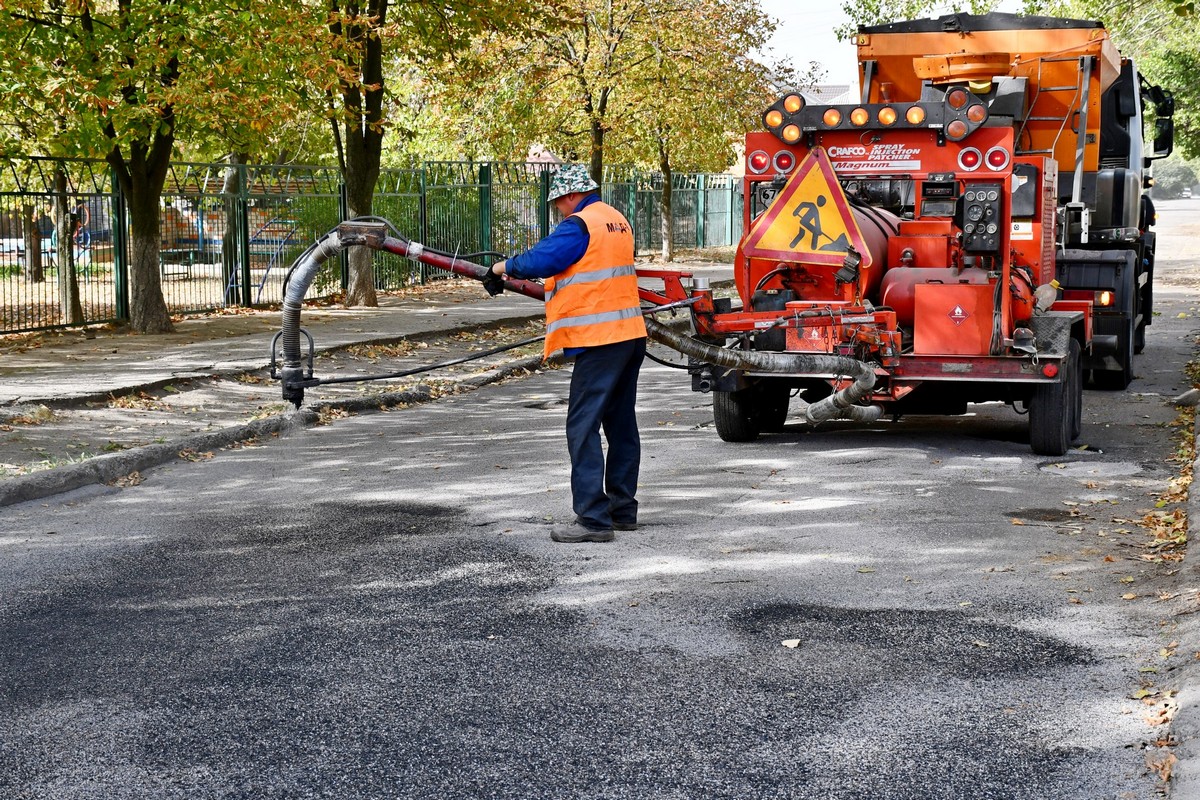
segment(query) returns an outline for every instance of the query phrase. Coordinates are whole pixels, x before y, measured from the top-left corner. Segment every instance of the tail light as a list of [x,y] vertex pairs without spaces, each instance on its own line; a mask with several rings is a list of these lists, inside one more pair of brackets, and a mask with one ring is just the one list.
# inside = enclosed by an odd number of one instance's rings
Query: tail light
[[790,151],[780,151],[775,156],[773,160],[773,165],[776,172],[781,173],[788,173],[795,165],[795,157]]
[[747,158],[747,167],[749,171],[755,174],[762,174],[766,172],[770,166],[771,162],[769,155],[765,151],[759,150],[750,154]]
[[983,155],[977,148],[969,147],[960,151],[958,158],[958,164],[960,169],[964,171],[973,171],[977,169],[983,161]]
[[1063,298],[1067,300],[1074,300],[1091,301],[1094,306],[1098,308],[1111,308],[1114,304],[1116,300],[1116,295],[1114,291],[1108,290],[1077,290],[1063,289]]
[[1001,146],[997,146],[988,150],[985,159],[988,168],[994,171],[999,171],[1004,169],[1010,164],[1011,156],[1007,149]]

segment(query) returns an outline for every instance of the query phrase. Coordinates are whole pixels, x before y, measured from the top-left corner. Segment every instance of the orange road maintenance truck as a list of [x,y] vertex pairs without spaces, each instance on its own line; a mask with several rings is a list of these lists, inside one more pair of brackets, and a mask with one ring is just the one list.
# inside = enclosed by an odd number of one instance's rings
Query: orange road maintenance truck
[[[785,93],[763,113],[764,130],[746,136],[744,230],[734,264],[738,298],[713,298],[702,282],[693,285],[690,306],[697,340],[713,347],[690,358],[693,389],[712,392],[716,430],[726,441],[748,441],[782,426],[795,393],[822,411],[814,421],[839,417],[869,422],[884,414],[963,414],[971,402],[1001,401],[1028,415],[1031,447],[1038,454],[1061,455],[1080,434],[1084,382],[1107,389],[1125,389],[1152,318],[1155,212],[1147,194],[1150,163],[1172,151],[1174,103],[1170,93],[1148,83],[1130,60],[1121,56],[1100,22],[994,13],[962,14],[859,28],[860,102],[821,106],[799,91]],[[714,350],[738,354],[742,360],[711,357]]]

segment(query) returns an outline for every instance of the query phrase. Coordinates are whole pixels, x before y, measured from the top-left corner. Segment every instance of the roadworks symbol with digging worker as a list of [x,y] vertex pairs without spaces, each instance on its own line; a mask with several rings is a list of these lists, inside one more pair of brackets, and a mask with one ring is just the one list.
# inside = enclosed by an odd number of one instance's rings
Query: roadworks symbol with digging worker
[[743,244],[743,252],[748,257],[840,266],[851,247],[863,257],[862,269],[871,267],[870,253],[824,148],[814,148],[801,162],[793,174],[765,211],[753,224]]

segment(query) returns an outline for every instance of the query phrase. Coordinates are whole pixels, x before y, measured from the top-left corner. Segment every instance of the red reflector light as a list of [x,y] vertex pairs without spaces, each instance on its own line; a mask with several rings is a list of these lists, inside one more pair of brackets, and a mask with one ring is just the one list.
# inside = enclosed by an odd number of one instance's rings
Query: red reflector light
[[795,157],[791,152],[785,151],[781,151],[775,155],[773,163],[776,171],[785,173],[790,171],[795,164]]
[[766,152],[760,150],[752,153],[747,157],[747,166],[750,171],[757,174],[762,174],[770,167],[770,158]]
[[1060,369],[1057,363],[1044,363],[1041,370],[1044,376],[1050,378],[1056,377]]
[[983,157],[978,149],[972,147],[963,149],[959,154],[958,161],[960,168],[967,171],[972,171],[979,167],[982,161]]
[[1001,170],[1008,166],[1010,159],[1010,155],[1008,151],[1002,147],[994,147],[987,152],[986,161],[989,168],[996,171]]

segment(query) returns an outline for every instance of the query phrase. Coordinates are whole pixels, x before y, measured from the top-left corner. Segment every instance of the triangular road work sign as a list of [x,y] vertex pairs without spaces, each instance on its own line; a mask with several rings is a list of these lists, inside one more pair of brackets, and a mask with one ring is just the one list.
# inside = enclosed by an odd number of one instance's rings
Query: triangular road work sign
[[818,147],[810,151],[766,210],[753,224],[743,243],[743,252],[746,257],[763,258],[812,264],[841,265],[850,246],[862,256],[861,268],[865,270],[871,266],[871,256],[825,149]]

